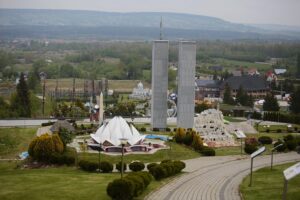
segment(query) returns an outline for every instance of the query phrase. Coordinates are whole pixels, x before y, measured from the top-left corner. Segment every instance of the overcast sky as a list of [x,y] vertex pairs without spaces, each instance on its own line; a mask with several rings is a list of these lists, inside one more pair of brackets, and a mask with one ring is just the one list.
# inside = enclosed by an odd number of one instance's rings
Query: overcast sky
[[233,22],[244,23],[271,24],[294,25],[300,26],[300,0],[0,0],[0,8],[25,8],[58,9],[92,10],[108,11],[129,12],[155,11],[156,12],[164,11],[173,12],[188,13],[204,15],[216,17]]

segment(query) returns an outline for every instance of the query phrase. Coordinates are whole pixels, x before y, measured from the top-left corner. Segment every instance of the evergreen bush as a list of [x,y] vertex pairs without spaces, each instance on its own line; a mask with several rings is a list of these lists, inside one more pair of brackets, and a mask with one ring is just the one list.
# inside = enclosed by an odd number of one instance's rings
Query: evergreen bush
[[129,200],[133,199],[135,191],[135,185],[133,181],[125,178],[121,179],[116,179],[109,183],[107,187],[107,193],[112,199],[117,200]]
[[215,154],[216,154],[214,149],[209,147],[203,147],[203,149],[199,152],[204,156],[215,156]]
[[103,160],[100,164],[100,170],[104,173],[109,173],[113,171],[113,166],[110,162],[104,161]]
[[99,168],[98,163],[93,162],[84,160],[80,160],[78,164],[81,169],[85,171],[91,172],[95,172],[98,168],[98,166]]
[[273,141],[271,137],[267,136],[262,136],[258,138],[258,141],[262,144],[272,144]]
[[129,164],[129,168],[130,170],[135,172],[140,171],[141,171],[145,168],[145,164],[142,162],[133,162]]

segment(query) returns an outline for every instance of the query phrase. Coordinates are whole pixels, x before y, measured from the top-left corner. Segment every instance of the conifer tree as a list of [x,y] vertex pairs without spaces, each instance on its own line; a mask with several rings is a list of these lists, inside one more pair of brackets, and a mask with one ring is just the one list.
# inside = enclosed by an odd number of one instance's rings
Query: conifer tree
[[272,93],[268,93],[270,94],[267,94],[264,100],[266,101],[263,104],[263,110],[266,111],[279,111],[279,105],[277,100]]
[[21,117],[31,117],[31,109],[30,96],[27,84],[23,73],[21,73],[18,85],[17,86],[17,91],[16,96],[13,97],[11,103],[12,110],[14,110],[20,118]]
[[299,114],[300,112],[300,89],[299,87],[292,93],[290,103],[290,108],[291,112],[296,113],[294,114]]
[[234,101],[232,97],[230,85],[229,87],[228,83],[226,83],[225,88],[223,101],[226,105],[227,104],[233,105],[234,103]]

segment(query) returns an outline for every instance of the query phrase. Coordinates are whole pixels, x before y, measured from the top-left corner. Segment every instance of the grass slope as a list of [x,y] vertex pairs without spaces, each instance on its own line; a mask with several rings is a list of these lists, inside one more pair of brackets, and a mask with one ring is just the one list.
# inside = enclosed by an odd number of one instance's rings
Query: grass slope
[[[278,200],[282,199],[283,185],[284,179],[283,170],[296,163],[291,163],[282,165],[275,166],[271,172],[269,167],[264,168],[257,171],[253,173],[253,182],[252,187],[249,187],[249,175],[245,178],[240,186],[240,190],[245,200],[267,200],[265,199],[274,200]],[[299,176],[289,181],[288,187],[288,191],[287,200],[300,200],[300,176]]]
[[27,151],[29,143],[34,137],[36,132],[36,128],[0,128],[0,158],[15,158],[19,153],[23,151]]

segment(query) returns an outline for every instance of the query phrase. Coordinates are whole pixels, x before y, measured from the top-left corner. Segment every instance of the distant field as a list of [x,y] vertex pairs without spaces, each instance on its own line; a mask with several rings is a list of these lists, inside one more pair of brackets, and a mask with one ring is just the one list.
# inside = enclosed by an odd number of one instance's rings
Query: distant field
[[[129,93],[127,92],[132,92],[132,89],[137,86],[137,84],[141,81],[137,80],[110,80],[109,79],[108,84],[109,89],[120,92],[124,92]],[[72,89],[73,85],[73,79],[71,78],[66,78],[64,79],[59,79],[58,82],[58,87],[61,89]],[[48,90],[54,90],[56,86],[56,79],[47,79],[46,82],[46,86]],[[83,90],[84,86],[84,79],[75,79],[75,88],[78,90]],[[144,85],[144,88],[149,88],[151,87],[150,84],[142,81]]]

